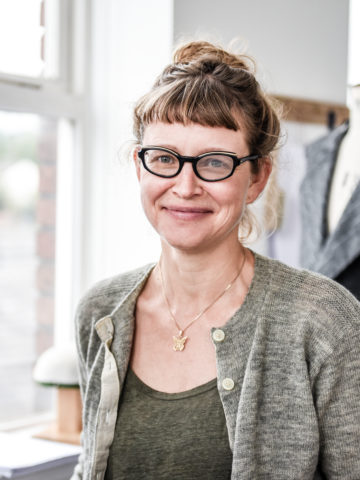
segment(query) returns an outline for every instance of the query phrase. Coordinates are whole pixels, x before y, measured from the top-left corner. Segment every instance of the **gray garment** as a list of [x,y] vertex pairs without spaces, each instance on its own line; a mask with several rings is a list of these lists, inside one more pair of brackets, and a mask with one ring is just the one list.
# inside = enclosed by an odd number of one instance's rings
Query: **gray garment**
[[218,392],[216,379],[192,389],[178,393],[166,393],[157,391],[145,384],[129,368],[121,397],[113,442],[111,446],[105,480],[229,480],[231,476],[232,453],[230,449],[225,418]]
[[320,139],[308,146],[306,150],[307,162],[307,170],[301,186],[301,208],[302,230],[301,257],[301,265],[305,268],[321,273],[334,279],[350,265],[360,254],[360,184],[356,187],[334,232],[329,236],[327,225],[327,207],[331,182],[339,148],[342,140],[348,131],[348,124],[345,123],[332,131],[329,135]]
[[[255,275],[242,307],[220,329],[225,333],[222,341],[212,339],[216,355],[218,388],[224,410],[233,458],[231,478],[241,480],[337,479],[360,480],[360,305],[352,295],[333,281],[307,271],[298,271],[280,263],[255,254]],[[84,450],[72,479],[104,479],[110,445],[113,440],[119,397],[129,363],[134,327],[134,313],[137,298],[153,266],[149,266],[99,283],[84,297],[79,306],[76,319],[76,332],[80,362],[81,388],[84,401],[83,430]],[[111,349],[122,354],[115,359]]]

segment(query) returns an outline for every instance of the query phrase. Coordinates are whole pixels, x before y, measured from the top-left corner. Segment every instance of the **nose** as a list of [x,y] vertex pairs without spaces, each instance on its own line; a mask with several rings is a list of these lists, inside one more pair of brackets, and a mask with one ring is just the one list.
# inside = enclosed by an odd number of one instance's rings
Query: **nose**
[[201,179],[196,176],[190,163],[185,163],[181,171],[174,179],[173,192],[181,198],[190,198],[194,196],[202,193]]

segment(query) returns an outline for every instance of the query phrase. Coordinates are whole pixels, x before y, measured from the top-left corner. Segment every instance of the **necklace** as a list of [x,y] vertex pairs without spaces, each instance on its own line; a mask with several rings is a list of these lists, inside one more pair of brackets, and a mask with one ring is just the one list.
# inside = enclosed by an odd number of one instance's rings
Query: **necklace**
[[244,253],[244,257],[240,268],[236,275],[221,293],[208,305],[195,316],[190,322],[190,323],[183,328],[180,327],[172,311],[167,297],[165,292],[163,276],[161,266],[161,258],[159,264],[160,275],[162,291],[163,296],[171,317],[178,331],[178,335],[173,336],[173,351],[183,351],[185,347],[185,343],[189,336],[184,336],[185,331],[194,323],[220,299],[233,285],[239,276],[244,266],[245,262],[246,255]]

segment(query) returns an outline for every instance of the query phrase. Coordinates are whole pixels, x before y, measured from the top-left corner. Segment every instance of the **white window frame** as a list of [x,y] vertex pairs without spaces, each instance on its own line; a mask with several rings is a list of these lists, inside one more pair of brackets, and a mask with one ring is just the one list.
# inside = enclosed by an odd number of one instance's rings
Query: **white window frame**
[[[73,316],[76,303],[82,290],[82,273],[84,260],[81,247],[84,234],[81,221],[75,220],[81,217],[84,190],[83,169],[87,140],[90,136],[88,132],[87,112],[89,101],[88,75],[89,67],[88,63],[89,51],[85,52],[85,45],[89,42],[91,12],[87,0],[59,0],[59,71],[56,79],[38,78],[0,73],[0,110],[11,112],[36,114],[42,116],[48,116],[59,120],[59,133],[66,131],[72,133],[72,144],[58,149],[58,156],[63,156],[57,164],[57,190],[56,195],[57,213],[55,269],[55,310],[54,343],[59,344],[71,341],[73,337]],[[72,188],[69,196],[69,184]]]

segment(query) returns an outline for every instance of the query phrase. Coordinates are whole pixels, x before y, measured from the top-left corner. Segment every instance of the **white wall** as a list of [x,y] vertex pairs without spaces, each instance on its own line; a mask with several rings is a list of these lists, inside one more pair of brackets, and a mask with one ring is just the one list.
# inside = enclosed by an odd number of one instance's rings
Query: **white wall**
[[176,41],[181,36],[207,35],[226,43],[235,38],[242,39],[248,47],[248,53],[255,57],[265,86],[272,93],[332,102],[345,103],[346,93],[348,27],[348,0],[224,0],[220,1],[198,0],[174,0],[174,32]]
[[158,258],[159,247],[158,242],[141,209],[136,176],[131,161],[120,153],[122,146],[132,138],[132,108],[134,103],[150,86],[165,64],[169,63],[172,49],[173,25],[172,0],[136,0],[132,1],[114,0],[91,0],[92,34],[89,49],[91,60],[90,78],[91,90],[91,103],[89,123],[92,134],[88,151],[86,190],[84,205],[84,248],[84,273],[82,283],[82,291],[98,279],[133,268]]

